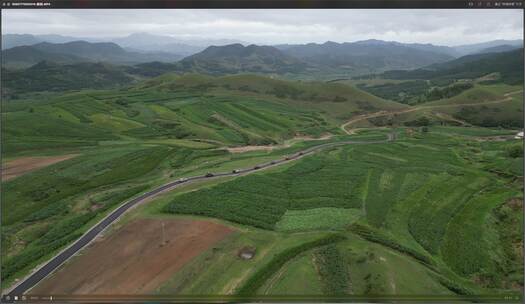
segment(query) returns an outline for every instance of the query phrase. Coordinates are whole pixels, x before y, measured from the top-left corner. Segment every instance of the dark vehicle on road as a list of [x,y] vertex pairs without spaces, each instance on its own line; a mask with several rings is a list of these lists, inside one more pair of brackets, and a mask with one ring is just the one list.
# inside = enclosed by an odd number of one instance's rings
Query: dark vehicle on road
[[233,172],[231,173],[235,173],[234,174],[239,172],[239,170],[235,169],[231,171]]
[[215,175],[212,173],[208,173],[204,176],[207,177],[212,177]]

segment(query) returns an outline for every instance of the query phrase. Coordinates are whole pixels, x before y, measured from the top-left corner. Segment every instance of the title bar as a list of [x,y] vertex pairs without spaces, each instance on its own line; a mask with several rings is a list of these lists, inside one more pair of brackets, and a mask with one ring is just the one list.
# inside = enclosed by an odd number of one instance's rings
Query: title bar
[[112,0],[75,0],[61,0],[59,1],[2,1],[1,9],[81,9],[85,8],[96,9],[163,9],[167,8],[180,9],[187,8],[230,9],[307,9],[368,9],[401,9],[405,8],[438,9],[456,8],[489,9],[523,9],[523,1],[493,1],[489,0],[479,1],[429,0],[311,0],[231,0],[227,1],[221,0],[154,0],[150,1],[142,0],[124,0],[120,1]]

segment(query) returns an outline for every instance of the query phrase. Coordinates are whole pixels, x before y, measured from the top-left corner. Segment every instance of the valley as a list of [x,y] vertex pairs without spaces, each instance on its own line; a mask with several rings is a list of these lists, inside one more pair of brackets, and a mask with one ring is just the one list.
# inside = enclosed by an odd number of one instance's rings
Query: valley
[[[18,52],[10,65],[3,66],[2,135],[2,290],[33,294],[128,294],[169,295],[198,298],[203,295],[244,299],[301,299],[306,296],[337,299],[366,299],[428,295],[443,300],[459,295],[472,302],[496,296],[523,296],[523,140],[514,138],[523,128],[523,49],[501,47],[487,53],[462,55],[449,49],[437,55],[420,45],[367,41],[351,43],[264,46],[235,44],[212,46],[167,62],[142,61],[146,55],[104,44],[105,53],[92,51],[101,46],[88,42],[90,58],[77,58],[52,43],[19,46],[40,57],[26,67],[27,59]],[[365,55],[392,54],[391,61],[372,62]]]

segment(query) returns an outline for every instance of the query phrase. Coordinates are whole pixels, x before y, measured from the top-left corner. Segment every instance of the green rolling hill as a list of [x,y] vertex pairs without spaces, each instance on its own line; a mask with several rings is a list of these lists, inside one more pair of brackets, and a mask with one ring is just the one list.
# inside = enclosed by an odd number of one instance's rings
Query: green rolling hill
[[2,63],[3,67],[18,68],[25,68],[35,64],[41,61],[49,61],[57,63],[65,64],[85,62],[102,62],[127,65],[153,61],[174,62],[182,58],[181,56],[170,53],[157,52],[141,53],[126,50],[114,43],[104,42],[93,43],[84,41],[72,41],[64,43],[53,43],[43,42],[31,45],[18,46],[8,49],[2,50],[2,55],[3,59]]
[[[226,292],[247,295],[277,295],[307,292],[326,296],[394,294],[420,295],[426,292],[438,295],[515,294],[523,287],[523,261],[517,249],[523,242],[522,219],[523,175],[522,145],[512,137],[523,124],[523,86],[515,82],[522,78],[522,50],[472,55],[410,71],[394,71],[381,74],[381,78],[322,82],[284,79],[311,73],[310,51],[320,48],[317,60],[327,59],[333,66],[349,58],[343,56],[345,45],[333,46],[338,56],[322,58],[330,44],[309,50],[235,45],[212,47],[176,63],[150,62],[125,66],[91,61],[113,58],[112,50],[80,61],[67,52],[36,47],[33,54],[60,56],[54,61],[42,61],[24,70],[3,69],[2,138],[3,164],[25,157],[71,156],[67,159],[2,182],[2,288],[19,278],[63,248],[122,202],[175,179],[251,167],[282,158],[317,144],[350,140],[377,141],[328,148],[292,161],[245,176],[212,179],[173,192],[134,209],[119,225],[144,216],[152,219],[210,217],[236,231],[223,242],[191,260],[158,289],[159,293],[202,294]],[[404,45],[370,41],[351,46],[365,57],[359,69],[396,67],[425,65],[450,58],[450,50],[427,45]],[[252,261],[238,258],[240,248],[256,248]],[[401,53],[409,47],[417,62],[406,62]],[[396,51],[390,62],[377,59],[394,47]],[[394,131],[394,141],[380,142]],[[372,57],[364,56],[373,47]]]
[[[279,143],[298,134],[316,136],[328,133],[340,132],[338,127],[347,117],[382,110],[402,109],[407,106],[384,100],[346,85],[317,82],[311,83],[273,79],[254,75],[243,75],[216,77],[193,74],[185,75],[167,74],[138,84],[126,89],[102,91],[81,91],[48,98],[44,103],[38,99],[8,102],[3,113],[4,118],[12,122],[4,130],[4,153],[13,154],[23,147],[25,136],[29,136],[26,144],[31,144],[34,131],[42,138],[65,140],[67,136],[81,141],[115,138],[132,138],[141,140],[166,139],[212,140],[228,145],[263,144]],[[36,131],[29,122],[35,118],[44,125]],[[72,134],[62,136],[62,131],[72,132]],[[71,127],[61,128],[62,123]],[[112,77],[113,82],[119,78]],[[129,79],[123,78],[125,84]]]
[[59,92],[84,89],[88,88],[95,89],[112,88],[129,84],[135,80],[133,75],[125,72],[122,68],[103,63],[98,63],[84,62],[68,64],[59,64],[49,61],[42,61],[26,69],[19,70],[3,69],[3,73],[2,84],[3,88],[2,95],[8,98],[18,97],[20,94],[24,94],[36,92]]
[[442,80],[447,80],[470,79],[481,77],[491,73],[499,73],[502,81],[509,84],[519,84],[523,82],[523,48],[510,51],[509,52],[489,53],[469,55],[450,61],[444,63],[431,65],[427,67],[411,71],[389,71],[379,76],[388,79],[418,79],[433,80],[437,81]]

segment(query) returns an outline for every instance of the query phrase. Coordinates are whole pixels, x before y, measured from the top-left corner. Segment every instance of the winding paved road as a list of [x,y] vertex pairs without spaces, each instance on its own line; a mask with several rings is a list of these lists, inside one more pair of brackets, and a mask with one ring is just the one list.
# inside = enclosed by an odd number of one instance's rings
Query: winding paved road
[[9,291],[4,296],[3,300],[7,300],[5,296],[10,296],[11,301],[15,295],[19,297],[28,291],[86,246],[90,243],[107,228],[131,208],[163,192],[171,190],[179,186],[202,180],[221,177],[243,175],[262,170],[266,168],[277,166],[292,161],[296,160],[320,150],[332,147],[341,146],[351,144],[372,144],[383,143],[395,140],[395,133],[389,133],[387,139],[375,141],[344,141],[327,143],[311,147],[284,158],[255,166],[251,168],[236,170],[236,171],[217,173],[211,173],[204,175],[191,177],[171,182],[143,194],[131,200],[126,202],[109,214],[89,230],[73,243],[47,262],[42,265],[24,278]]

